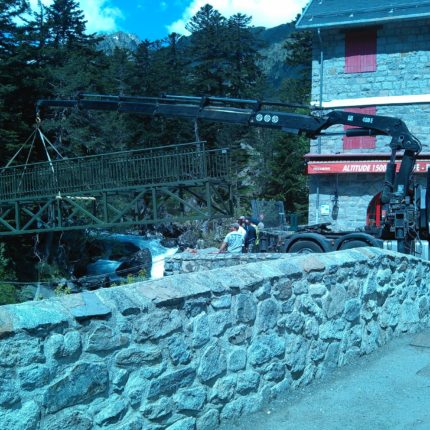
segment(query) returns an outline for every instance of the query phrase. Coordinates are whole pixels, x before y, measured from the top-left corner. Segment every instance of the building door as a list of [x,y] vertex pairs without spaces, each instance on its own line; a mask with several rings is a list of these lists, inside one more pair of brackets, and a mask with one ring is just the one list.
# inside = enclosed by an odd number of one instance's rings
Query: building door
[[375,227],[373,226],[380,227],[381,225],[381,221],[385,214],[381,202],[381,192],[380,192],[374,196],[370,202],[367,209],[366,226],[371,227]]

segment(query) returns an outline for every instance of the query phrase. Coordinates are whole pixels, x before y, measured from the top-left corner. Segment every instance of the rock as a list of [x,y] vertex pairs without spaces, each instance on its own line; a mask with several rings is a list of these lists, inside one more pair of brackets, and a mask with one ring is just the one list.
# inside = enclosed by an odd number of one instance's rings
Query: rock
[[183,233],[178,237],[177,241],[178,245],[181,249],[192,248],[196,248],[197,242],[199,238],[197,234],[193,231],[192,230],[188,230]]
[[149,391],[150,382],[143,377],[141,369],[131,374],[126,384],[124,389],[124,393],[128,398],[130,403],[133,408],[139,408],[143,400],[146,399]]
[[86,362],[79,362],[67,370],[63,376],[55,382],[48,386],[45,394],[43,398],[42,403],[46,408],[49,413],[56,412],[67,407],[86,402],[94,398],[105,391],[108,386],[108,372],[105,365]]
[[136,332],[136,342],[143,342],[148,339],[152,340],[156,340],[169,334],[181,328],[182,326],[182,321],[177,310],[174,310],[170,312],[158,310],[146,315],[135,322]]
[[67,430],[71,429],[76,430],[92,430],[93,426],[93,422],[91,418],[85,414],[85,412],[73,408],[60,411],[56,414],[47,416],[42,423],[41,429],[46,430],[55,430],[62,429]]
[[197,411],[202,410],[206,399],[206,390],[201,387],[195,387],[193,388],[180,390],[176,393],[174,397],[174,401],[179,411]]
[[72,305],[68,307],[69,312],[79,321],[80,321],[96,317],[108,317],[111,313],[111,309],[104,304],[100,300],[95,293],[89,292],[84,292],[80,294],[81,300],[82,298],[82,303],[78,305],[74,305],[72,301],[76,299],[75,295],[70,296],[70,301]]
[[127,370],[115,367],[112,367],[110,372],[111,378],[111,382],[115,391],[122,391],[124,388],[128,378],[129,374]]
[[285,281],[280,281],[276,283],[273,289],[274,296],[283,301],[288,300],[292,295],[292,281],[290,280],[283,280]]
[[295,311],[286,317],[285,322],[285,328],[290,332],[297,333],[301,333],[303,329],[305,322],[305,320],[301,313]]
[[231,306],[231,301],[232,303],[231,296],[229,295],[225,295],[215,299],[213,299],[211,303],[214,309],[229,309]]
[[164,238],[160,240],[160,245],[161,245],[167,248],[176,248],[178,245],[178,240],[174,238]]
[[201,358],[200,364],[198,370],[198,374],[201,381],[207,382],[225,372],[227,368],[227,362],[224,350],[221,347],[218,342],[214,343],[206,348]]
[[274,334],[268,335],[261,335],[256,337],[254,341],[249,348],[248,351],[249,362],[254,366],[259,366],[269,361],[273,358],[277,356],[283,356],[285,352],[285,339]]
[[64,344],[64,336],[60,334],[52,334],[47,340],[45,344],[45,353],[48,359],[49,358],[59,358],[63,356]]
[[191,417],[187,417],[189,418],[186,418],[176,422],[172,425],[166,428],[166,430],[194,430],[195,428],[196,419]]
[[111,327],[104,324],[100,324],[92,328],[92,329],[89,333],[85,348],[86,352],[92,352],[107,351],[123,347],[129,343],[128,339],[125,335],[121,335],[114,332]]
[[249,415],[247,414],[252,414],[262,409],[265,403],[267,402],[268,398],[266,397],[261,393],[257,393],[257,394],[247,396],[246,400],[244,403],[242,414],[245,416]]
[[118,422],[126,414],[128,407],[127,402],[121,397],[117,395],[113,394],[107,399],[105,403],[105,407],[98,413],[96,415],[94,419],[95,423],[101,426],[106,426],[106,425]]
[[115,357],[115,362],[117,366],[122,367],[126,367],[131,366],[135,368],[146,364],[155,362],[161,358],[161,351],[157,346],[149,344],[141,347],[133,346],[126,349],[122,349]]
[[[50,371],[48,367],[44,365],[36,365],[31,366],[18,369],[18,375],[21,382],[21,387],[26,390],[30,391],[43,386],[47,384],[49,380],[50,376]],[[2,383],[2,389],[4,389],[4,385]]]
[[238,294],[235,298],[234,309],[234,313],[236,317],[236,321],[240,323],[248,323],[255,320],[257,307],[255,301],[254,297],[250,294]]
[[230,311],[219,311],[215,313],[210,315],[209,316],[209,322],[210,334],[213,336],[219,336],[224,333],[226,329],[232,325],[232,319]]
[[292,334],[286,336],[286,355],[285,359],[286,363],[290,368],[292,373],[297,373],[301,372],[305,368],[307,355],[310,345],[309,341],[299,335]]
[[[123,420],[119,423],[112,425],[106,428],[108,430],[142,430],[144,425],[142,418],[139,416],[132,416],[132,417],[128,419],[123,424]],[[147,430],[146,426],[144,430]]]
[[146,278],[150,277],[152,265],[152,257],[151,253],[149,249],[141,249],[136,252],[130,257],[121,257],[121,263],[116,270],[116,271],[120,276],[125,277],[130,274],[133,275],[145,276]]
[[285,370],[286,366],[283,364],[279,362],[273,362],[268,365],[264,370],[265,373],[263,378],[269,381],[279,382],[280,381],[284,378],[285,374]]
[[230,422],[238,418],[242,415],[245,405],[248,399],[241,397],[237,399],[230,402],[223,407],[220,417],[222,422]]
[[228,369],[231,371],[235,372],[243,369],[246,367],[247,355],[246,350],[244,349],[238,349],[240,348],[233,350],[230,354],[228,358]]
[[320,340],[312,342],[311,347],[310,357],[314,362],[318,362],[322,360],[324,358],[328,345],[324,342]]
[[193,321],[193,347],[198,348],[209,342],[210,338],[209,321],[208,317],[206,313],[202,313],[196,317]]
[[215,402],[218,400],[224,403],[229,402],[234,396],[236,387],[237,379],[237,375],[230,375],[223,378],[218,379],[215,384],[212,390],[209,400],[211,402]]
[[345,307],[345,303],[347,299],[347,294],[345,288],[342,286],[336,285],[338,286],[333,287],[331,291],[329,296],[323,300],[323,308],[325,311],[328,319],[332,319],[342,314]]
[[346,300],[344,311],[344,317],[347,321],[352,322],[357,321],[360,315],[361,306],[361,302],[357,299],[352,299],[347,301]]
[[344,320],[340,319],[335,320],[330,320],[320,326],[320,335],[321,339],[326,340],[336,339],[340,340],[342,339],[346,324]]
[[4,413],[2,413],[1,420],[2,429],[12,430],[36,430],[39,428],[40,416],[40,409],[38,404],[34,401],[30,401],[23,404],[20,409],[7,411]]
[[172,413],[174,407],[172,399],[166,397],[162,397],[156,402],[150,404],[146,404],[145,406],[140,409],[143,415],[149,419],[154,420],[162,418]]
[[168,339],[168,348],[170,357],[174,365],[181,364],[188,364],[191,359],[191,354],[185,341],[183,336],[174,336]]
[[259,385],[260,379],[260,374],[254,371],[246,371],[238,375],[237,382],[237,392],[243,395],[247,394],[252,391],[256,391]]
[[258,333],[265,332],[275,327],[277,323],[279,311],[279,306],[276,301],[271,299],[267,299],[259,303],[257,309],[257,316],[255,324],[255,328]]
[[227,337],[230,343],[234,345],[240,345],[246,342],[252,335],[251,329],[248,326],[244,325],[237,325],[227,330]]
[[327,369],[334,369],[338,367],[339,358],[340,350],[340,342],[333,342],[331,343],[330,343],[327,349],[324,361],[324,367]]
[[33,285],[29,284],[30,285],[26,285],[21,288],[17,290],[17,300],[19,303],[22,302],[34,300],[37,290],[37,285]]
[[67,357],[72,356],[80,351],[81,345],[81,336],[79,332],[75,330],[67,332],[64,336],[63,351],[63,355]]
[[176,392],[180,388],[184,388],[189,386],[193,383],[196,374],[194,369],[190,367],[188,367],[175,371],[167,373],[157,379],[152,381],[150,387],[148,394],[148,398],[154,398],[159,396],[163,394],[170,395]]
[[215,409],[211,409],[203,415],[197,419],[196,426],[196,430],[217,430],[219,425],[219,418],[220,420],[219,412]]

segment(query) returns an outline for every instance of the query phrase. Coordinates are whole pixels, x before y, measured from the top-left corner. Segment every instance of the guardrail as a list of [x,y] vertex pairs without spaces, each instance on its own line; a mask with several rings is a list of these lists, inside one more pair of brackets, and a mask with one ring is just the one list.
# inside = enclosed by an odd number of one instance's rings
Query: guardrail
[[211,178],[227,178],[230,173],[230,155],[228,149],[206,149],[203,141],[185,144],[103,154],[85,157],[70,158],[17,166],[5,168],[1,173],[0,180],[0,201],[7,201],[25,198],[34,198],[59,195],[75,195],[88,194],[88,192],[121,190],[138,185],[148,185],[182,183]]

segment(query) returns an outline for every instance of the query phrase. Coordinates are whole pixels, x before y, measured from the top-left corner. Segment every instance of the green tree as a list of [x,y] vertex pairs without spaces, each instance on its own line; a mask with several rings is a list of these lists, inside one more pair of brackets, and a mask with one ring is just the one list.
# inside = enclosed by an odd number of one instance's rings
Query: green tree
[[191,85],[198,94],[213,95],[222,95],[226,94],[227,85],[226,78],[226,67],[228,55],[227,48],[228,43],[227,20],[216,10],[211,5],[206,4],[191,19],[185,28],[191,33],[187,56],[191,59],[190,69]]
[[229,90],[225,95],[232,97],[243,98],[250,97],[257,98],[259,94],[258,88],[261,84],[262,72],[258,64],[260,57],[258,50],[260,45],[250,24],[252,17],[238,13],[232,16],[227,22],[228,42],[226,50],[229,62],[227,68],[227,81],[229,85]]
[[[276,135],[271,148],[271,153],[266,164],[268,179],[263,187],[263,195],[270,198],[284,201],[286,210],[298,212],[305,216],[307,212],[308,198],[307,179],[304,166],[304,156],[309,150],[309,139],[302,137],[284,134]],[[309,105],[310,99],[311,84],[312,36],[310,32],[293,32],[288,39],[284,46],[286,50],[286,63],[297,68],[296,76],[286,78],[280,87],[279,96],[282,101],[304,105]],[[309,110],[299,109],[298,113],[308,114]]]
[[12,281],[16,279],[15,273],[12,268],[12,263],[9,257],[7,256],[6,247],[4,243],[0,243],[0,305],[8,304],[12,304],[17,302],[17,292],[14,284],[6,281]]
[[20,83],[19,81],[23,76],[22,68],[27,69],[24,59],[19,55],[22,30],[18,27],[17,22],[18,18],[28,11],[28,5],[26,1],[20,0],[1,0],[0,3],[0,154],[3,159],[7,158],[7,154],[14,150],[21,139],[23,130],[26,126],[19,111],[19,103],[16,99],[19,98]]
[[49,43],[56,49],[65,47],[82,46],[91,41],[92,37],[85,34],[86,24],[83,11],[79,7],[79,2],[72,0],[55,0],[48,8]]

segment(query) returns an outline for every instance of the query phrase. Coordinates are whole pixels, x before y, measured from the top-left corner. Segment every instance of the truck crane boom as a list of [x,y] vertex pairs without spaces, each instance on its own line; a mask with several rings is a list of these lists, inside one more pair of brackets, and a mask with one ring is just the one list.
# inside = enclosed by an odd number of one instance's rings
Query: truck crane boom
[[[80,94],[74,99],[42,99],[37,102],[37,112],[44,108],[71,108],[134,113],[143,115],[193,119],[275,129],[292,134],[302,135],[314,140],[320,136],[338,134],[329,132],[330,127],[342,125],[353,126],[342,133],[348,136],[388,136],[392,139],[389,144],[391,151],[390,161],[387,165],[381,196],[381,202],[390,206],[396,213],[389,228],[403,252],[409,252],[414,235],[410,228],[411,222],[410,207],[405,208],[404,203],[411,186],[411,177],[417,156],[421,149],[421,143],[410,131],[402,120],[394,117],[346,112],[342,111],[314,112],[308,115],[291,112],[294,105],[276,102],[270,102],[248,99],[240,99],[220,97],[202,97],[175,95],[166,95],[159,97],[142,97],[89,94]],[[395,158],[398,151],[404,151],[398,175],[396,173]],[[289,112],[278,108],[289,108]]]

